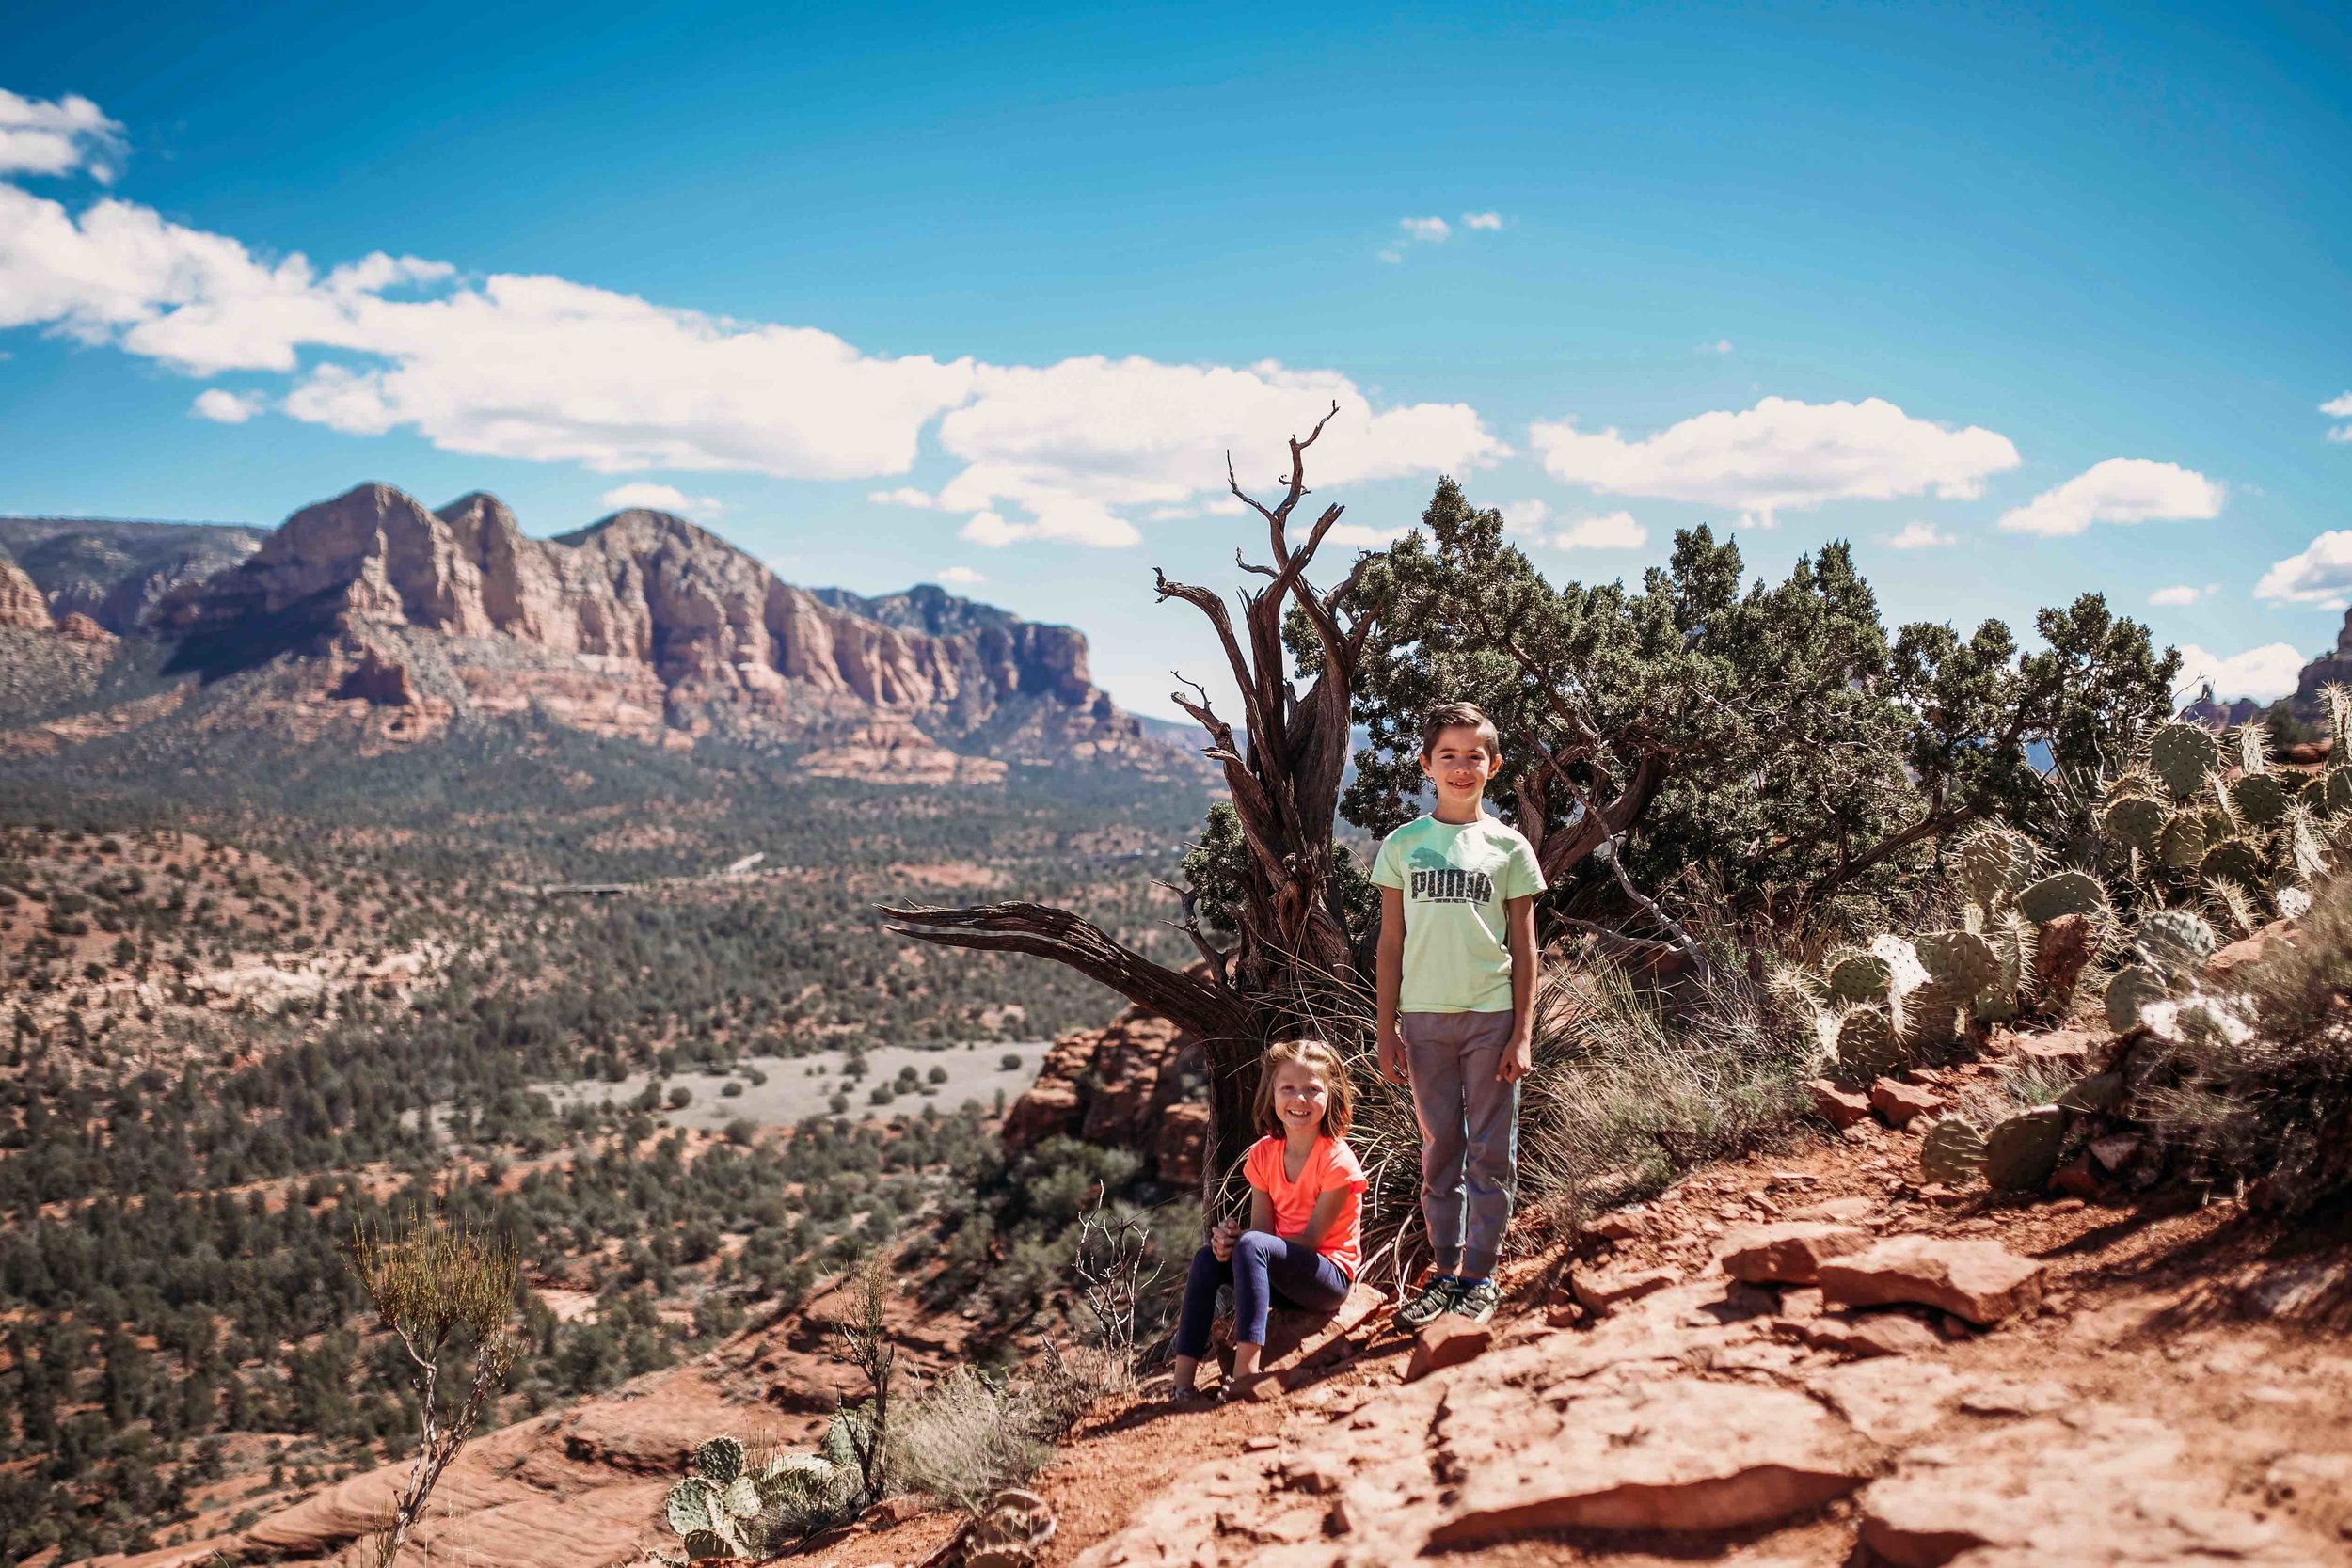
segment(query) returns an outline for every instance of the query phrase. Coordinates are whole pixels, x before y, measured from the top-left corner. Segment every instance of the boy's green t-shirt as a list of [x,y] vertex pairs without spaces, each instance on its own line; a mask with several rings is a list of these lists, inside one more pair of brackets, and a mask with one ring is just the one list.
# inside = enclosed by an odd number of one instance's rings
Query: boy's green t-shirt
[[1542,892],[1546,885],[1534,849],[1522,834],[1505,823],[1483,814],[1476,821],[1454,825],[1426,815],[1394,831],[1380,843],[1371,881],[1404,893],[1406,937],[1398,1007],[1401,1012],[1508,1012],[1513,1006],[1506,912],[1507,900]]

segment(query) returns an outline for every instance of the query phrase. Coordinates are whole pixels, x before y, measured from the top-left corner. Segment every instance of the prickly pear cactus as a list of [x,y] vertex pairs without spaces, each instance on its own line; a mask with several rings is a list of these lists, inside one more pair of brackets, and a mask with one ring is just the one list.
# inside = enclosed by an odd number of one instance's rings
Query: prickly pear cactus
[[2160,726],[2150,740],[2150,762],[2153,771],[2175,800],[2185,800],[2196,795],[2219,764],[2218,748],[2213,734],[2198,723],[2176,721]]
[[2179,975],[2201,966],[2217,948],[2217,938],[2210,924],[2191,911],[2159,909],[2143,917],[2134,935],[2135,947],[2144,962],[2162,975]]
[[721,1490],[714,1482],[699,1475],[689,1477],[674,1484],[666,1495],[664,1512],[671,1528],[682,1537],[697,1531],[714,1531],[720,1529],[728,1516]]
[[2283,818],[2290,801],[2287,787],[2279,775],[2266,772],[2247,773],[2231,784],[2230,790],[2233,802],[2241,819],[2251,826],[2264,827],[2274,825]]
[[2201,814],[2190,809],[2173,812],[2158,833],[2155,858],[2166,867],[2184,870],[2196,868],[2204,854],[2208,842],[2207,829]]
[[2103,821],[2108,833],[2118,841],[2138,851],[2143,858],[2155,858],[2157,840],[2169,816],[2168,809],[2155,800],[2140,796],[2128,796],[2117,800],[2106,809]]
[[2352,767],[2339,766],[2328,769],[2320,782],[2317,808],[2323,815],[2336,815],[2352,808]]
[[2002,962],[1993,946],[1980,933],[1948,930],[1923,934],[1915,941],[1915,946],[1931,980],[1954,990],[1965,1003],[1999,981]]
[[2064,1133],[2064,1113],[2056,1105],[2038,1106],[1995,1124],[1985,1135],[1985,1173],[1990,1183],[1999,1191],[2026,1192],[2041,1189],[2057,1168]]
[[690,1561],[737,1557],[742,1555],[736,1544],[721,1533],[707,1529],[696,1529],[686,1533],[681,1542]]
[[2020,833],[2003,828],[1988,826],[1972,831],[1954,846],[1954,881],[1967,900],[1983,911],[1992,911],[2027,879],[2033,864],[2034,851],[2031,842]]
[[2091,915],[2106,906],[2106,892],[2096,879],[2078,870],[2066,870],[2034,881],[2016,894],[2016,912],[2037,925],[2045,925],[2066,914]]
[[1924,1133],[1920,1153],[1921,1173],[1928,1180],[1952,1188],[1968,1184],[1983,1170],[1986,1159],[1986,1142],[1982,1133],[1970,1122],[1960,1117],[1946,1117],[1931,1123]]
[[744,1448],[740,1441],[731,1436],[721,1435],[707,1440],[694,1449],[690,1465],[691,1473],[724,1488],[742,1475],[744,1466]]
[[2266,889],[2270,879],[2260,850],[2253,842],[2242,836],[2233,836],[2211,847],[2200,862],[2199,874],[2207,881],[2230,881],[2247,889],[2259,892]]
[[2107,985],[2105,994],[2106,1012],[2110,1026],[2119,1035],[2139,1027],[2143,1006],[2167,996],[2168,989],[2161,975],[2152,968],[2134,965],[2121,970]]
[[1829,999],[1835,1004],[1849,1005],[1870,1002],[1883,1003],[1888,1001],[1893,975],[1888,962],[1872,952],[1850,949],[1832,954],[1826,963],[1825,975]]
[[1899,1068],[1907,1054],[1886,1011],[1875,1006],[1863,1006],[1846,1012],[1838,1026],[1836,1060],[1839,1077],[1864,1085]]

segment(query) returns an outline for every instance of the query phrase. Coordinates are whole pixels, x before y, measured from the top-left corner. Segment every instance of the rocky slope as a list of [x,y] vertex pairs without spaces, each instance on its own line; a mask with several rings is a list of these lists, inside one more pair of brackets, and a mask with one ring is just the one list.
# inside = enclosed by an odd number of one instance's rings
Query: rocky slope
[[58,620],[78,612],[117,636],[136,632],[156,603],[176,585],[206,578],[239,562],[259,548],[266,531],[241,526],[69,518],[0,517],[0,549],[8,552],[41,590]]
[[530,538],[497,499],[474,493],[435,512],[389,485],[369,484],[298,512],[247,552],[217,541],[204,558],[221,568],[161,588],[156,543],[125,568],[133,574],[99,593],[89,562],[120,541],[46,535],[39,547],[88,568],[72,591],[176,648],[166,672],[219,681],[268,671],[273,702],[310,713],[336,705],[378,711],[372,732],[392,741],[423,738],[464,714],[529,711],[587,730],[675,745],[712,732],[800,748],[813,771],[912,779],[992,777],[1013,760],[1111,759],[1162,772],[1192,768],[1191,758],[1146,733],[1090,681],[1085,638],[1072,628],[1033,624],[929,587],[878,600],[787,585],[751,556],[673,515],[632,509],[552,541]]

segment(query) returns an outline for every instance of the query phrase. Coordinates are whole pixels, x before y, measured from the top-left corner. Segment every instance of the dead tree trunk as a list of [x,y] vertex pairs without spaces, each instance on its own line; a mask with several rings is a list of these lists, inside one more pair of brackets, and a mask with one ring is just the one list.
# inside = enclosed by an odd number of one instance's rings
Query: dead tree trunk
[[[1271,564],[1235,558],[1242,571],[1268,579],[1262,588],[1238,594],[1239,626],[1218,593],[1155,576],[1158,597],[1189,603],[1209,621],[1240,694],[1243,740],[1197,683],[1175,699],[1208,733],[1204,755],[1218,763],[1242,831],[1247,864],[1239,869],[1238,940],[1230,950],[1216,948],[1189,914],[1181,924],[1205,959],[1206,977],[1157,964],[1067,911],[1022,902],[953,909],[913,907],[885,909],[896,934],[945,945],[1050,957],[1168,1016],[1201,1038],[1209,1069],[1213,1125],[1204,1180],[1211,1196],[1248,1146],[1260,1055],[1270,1041],[1368,1013],[1369,973],[1359,966],[1334,880],[1332,832],[1350,740],[1350,701],[1356,669],[1373,624],[1349,607],[1362,565],[1328,593],[1318,593],[1305,574],[1343,508],[1328,505],[1295,547],[1286,530],[1306,495],[1306,453],[1338,410],[1336,403],[1307,436],[1289,440],[1290,468],[1279,500],[1268,507],[1242,491],[1229,465],[1229,489],[1267,524]],[[1286,617],[1295,611],[1310,629],[1319,669],[1305,693],[1297,691],[1283,634]],[[1359,1005],[1338,1007],[1353,992]]]

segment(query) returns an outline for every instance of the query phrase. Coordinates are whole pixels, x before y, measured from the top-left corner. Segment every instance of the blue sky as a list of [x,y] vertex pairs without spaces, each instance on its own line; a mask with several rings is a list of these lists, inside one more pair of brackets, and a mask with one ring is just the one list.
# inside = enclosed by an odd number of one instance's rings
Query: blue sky
[[0,511],[267,521],[364,479],[388,480],[436,505],[473,487],[500,493],[535,533],[568,531],[632,497],[663,495],[798,580],[881,591],[929,578],[1091,634],[1099,676],[1130,706],[1168,714],[1167,670],[1214,673],[1196,616],[1151,599],[1151,570],[1227,585],[1250,530],[1217,505],[1229,444],[1246,481],[1271,479],[1287,433],[1341,400],[1318,488],[1369,541],[1412,520],[1440,470],[1511,514],[1553,578],[1636,577],[1696,520],[1734,529],[1759,572],[1849,537],[1892,619],[2011,620],[2093,588],[2260,696],[2332,641],[2352,585],[2352,25],[2340,9],[1740,7],[1391,9],[667,7],[155,7],[20,6],[0,69]]

